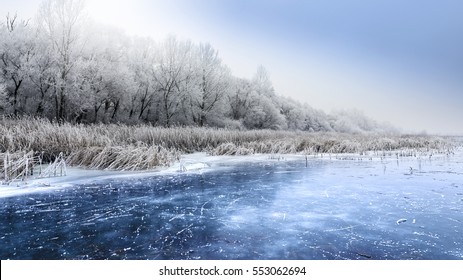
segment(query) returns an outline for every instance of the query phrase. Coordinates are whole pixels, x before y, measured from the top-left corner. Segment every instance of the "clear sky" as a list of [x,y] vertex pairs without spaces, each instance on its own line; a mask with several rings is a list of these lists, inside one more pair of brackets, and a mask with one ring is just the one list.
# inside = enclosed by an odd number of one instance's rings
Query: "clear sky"
[[[196,42],[209,42],[218,50],[220,55],[236,76],[251,77],[259,65],[263,65],[269,72],[277,93],[288,96],[329,112],[334,110],[355,108],[380,121],[386,121],[407,131],[463,135],[463,0],[375,0],[321,0],[317,1],[287,0],[254,1],[250,0],[87,0],[88,12],[99,21],[121,27],[129,34],[148,36],[160,39],[171,33]],[[41,1],[25,0],[1,1],[0,10],[2,16],[8,11],[25,17],[32,16]]]

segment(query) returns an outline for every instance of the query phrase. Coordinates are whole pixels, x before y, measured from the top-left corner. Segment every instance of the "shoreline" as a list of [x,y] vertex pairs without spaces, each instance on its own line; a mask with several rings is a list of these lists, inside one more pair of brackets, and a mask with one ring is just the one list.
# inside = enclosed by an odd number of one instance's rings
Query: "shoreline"
[[413,156],[399,157],[374,155],[370,152],[372,154],[362,155],[349,153],[343,154],[331,154],[325,153],[313,155],[293,154],[262,154],[240,155],[211,155],[204,152],[199,152],[182,155],[180,159],[167,167],[158,167],[148,170],[103,170],[74,166],[67,167],[67,175],[63,176],[39,178],[31,178],[25,181],[18,180],[5,184],[0,184],[0,198],[5,198],[36,193],[46,191],[58,191],[65,188],[111,179],[136,177],[137,178],[143,177],[201,173],[215,170],[233,164],[251,162],[260,162],[265,163],[279,161],[301,161],[302,165],[306,161],[320,160],[325,161],[379,162],[386,163],[398,161],[416,161],[438,159],[455,156],[461,156],[463,153],[463,147],[458,147],[453,155],[447,155],[443,154],[435,155],[432,159],[427,157]]

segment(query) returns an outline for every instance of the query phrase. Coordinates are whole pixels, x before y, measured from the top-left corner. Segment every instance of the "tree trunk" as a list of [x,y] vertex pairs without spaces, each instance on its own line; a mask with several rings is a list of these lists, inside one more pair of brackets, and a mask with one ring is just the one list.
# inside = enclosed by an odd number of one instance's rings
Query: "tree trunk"
[[113,114],[112,112],[111,120],[114,120],[118,111],[120,103],[120,100],[117,100],[114,105]]
[[15,86],[13,93],[13,112],[14,116],[17,116],[19,111],[17,107],[19,91],[20,87],[22,83],[22,80],[19,80],[17,83],[16,79],[13,78],[13,79]]

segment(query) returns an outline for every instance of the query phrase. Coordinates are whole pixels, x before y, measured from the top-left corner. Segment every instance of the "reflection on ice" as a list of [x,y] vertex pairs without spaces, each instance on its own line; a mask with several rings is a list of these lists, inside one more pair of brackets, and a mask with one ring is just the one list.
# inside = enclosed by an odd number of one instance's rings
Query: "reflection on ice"
[[429,160],[394,160],[370,161],[315,159],[309,161],[306,168],[305,159],[265,160],[246,160],[230,163],[187,164],[191,168],[180,172],[178,165],[175,172],[149,176],[120,177],[84,183],[70,188],[59,188],[0,198],[0,257],[16,259],[463,259],[463,169],[460,156]]

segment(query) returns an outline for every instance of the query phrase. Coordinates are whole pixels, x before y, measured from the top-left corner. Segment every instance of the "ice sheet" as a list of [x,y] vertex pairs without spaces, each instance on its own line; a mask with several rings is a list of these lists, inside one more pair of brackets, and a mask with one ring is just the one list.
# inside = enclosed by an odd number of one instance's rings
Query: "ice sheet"
[[[56,179],[46,190],[1,198],[0,219],[0,258],[5,259],[265,259],[463,259],[463,157],[461,153],[454,156],[374,160],[356,159],[352,160],[319,158],[306,160],[300,155],[280,157],[265,155],[234,157],[210,157],[204,154],[187,155],[175,166],[154,172],[124,173],[97,171],[93,174],[78,170],[72,187],[67,186],[71,181]],[[182,171],[181,164],[191,167]]]

